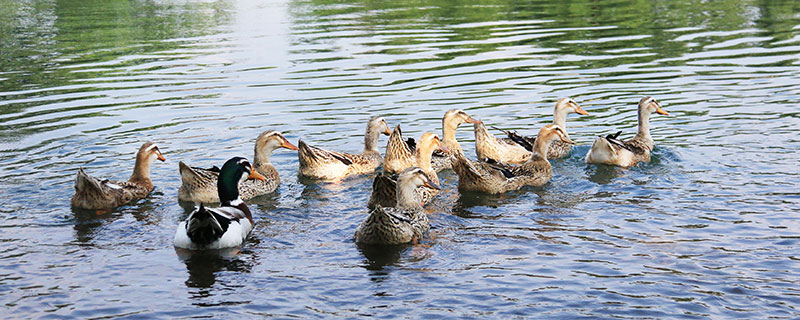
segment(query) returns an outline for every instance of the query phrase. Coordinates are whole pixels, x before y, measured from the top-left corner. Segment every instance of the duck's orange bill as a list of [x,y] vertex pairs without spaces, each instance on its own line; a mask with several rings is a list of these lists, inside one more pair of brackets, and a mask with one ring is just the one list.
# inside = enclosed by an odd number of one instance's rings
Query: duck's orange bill
[[254,179],[264,181],[267,179],[262,175],[253,169],[251,165],[251,169],[248,179]]
[[284,140],[284,141],[281,146],[281,147],[286,148],[292,150],[298,150],[298,147],[294,145],[287,140]]
[[577,109],[576,107],[576,113],[580,114],[581,115],[588,115],[590,114],[579,106],[576,105]]
[[157,154],[157,159],[163,162],[164,161],[167,159],[159,152]]
[[429,181],[426,181],[423,185],[429,188],[437,190],[441,190],[441,187],[437,184],[433,182]]
[[466,121],[467,123],[476,124],[481,124],[482,122],[482,121],[475,119],[471,117],[469,117]]
[[388,136],[391,135],[392,132],[387,128],[389,127],[385,128],[384,132],[382,133]]
[[656,113],[667,116],[670,115],[660,107],[658,107],[656,111]]

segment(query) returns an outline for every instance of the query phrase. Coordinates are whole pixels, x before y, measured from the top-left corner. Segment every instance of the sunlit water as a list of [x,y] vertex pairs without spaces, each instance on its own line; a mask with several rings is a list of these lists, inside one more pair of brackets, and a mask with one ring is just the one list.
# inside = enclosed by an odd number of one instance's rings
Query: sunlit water
[[[349,1],[0,1],[0,299],[3,318],[140,316],[153,317],[216,316],[382,317],[504,317],[800,318],[800,174],[798,167],[800,140],[800,5],[790,1],[534,1],[529,3],[428,1],[355,2]],[[335,185],[297,180],[297,154],[281,149],[272,156],[283,180],[278,192],[249,202],[258,225],[241,251],[187,256],[172,247],[172,235],[192,206],[178,203],[178,160],[200,166],[218,165],[234,155],[252,156],[252,142],[261,131],[272,128],[322,147],[351,152],[361,151],[365,121],[372,115],[383,115],[391,125],[401,124],[406,135],[417,137],[424,131],[441,132],[441,117],[448,108],[461,108],[486,123],[531,134],[550,121],[555,99],[571,96],[592,115],[568,117],[568,132],[579,144],[568,158],[554,161],[555,175],[549,184],[496,196],[457,192],[453,173],[441,174],[445,191],[429,207],[433,230],[420,247],[360,248],[351,239],[356,226],[365,217],[372,176],[356,177]],[[131,174],[135,149],[148,139],[157,142],[168,160],[151,167],[156,191],[146,199],[102,215],[69,209],[74,176],[79,166],[98,177],[125,179]],[[628,170],[584,165],[582,160],[595,136],[622,130],[627,137],[636,131],[636,102],[645,94],[659,98],[671,116],[653,116],[652,133],[657,145],[652,162]],[[472,129],[464,125],[456,135],[469,156],[475,157]]]

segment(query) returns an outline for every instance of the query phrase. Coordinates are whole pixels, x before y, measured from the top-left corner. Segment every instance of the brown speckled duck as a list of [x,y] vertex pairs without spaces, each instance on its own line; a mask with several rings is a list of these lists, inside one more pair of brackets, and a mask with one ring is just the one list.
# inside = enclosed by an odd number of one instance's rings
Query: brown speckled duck
[[539,131],[533,149],[533,156],[520,166],[473,161],[468,160],[463,152],[456,155],[453,161],[453,168],[459,177],[459,189],[467,191],[477,191],[496,194],[518,189],[524,186],[542,186],[552,178],[552,168],[547,158],[547,148],[554,141],[560,140],[566,143],[574,143],[558,125],[550,124],[545,126]]
[[[276,149],[283,148],[294,150],[299,149],[291,143],[279,131],[266,130],[257,137],[254,148],[254,170],[266,178],[264,180],[254,179],[245,180],[238,187],[241,199],[246,200],[275,191],[280,183],[280,176],[270,160],[270,156]],[[179,168],[182,183],[178,191],[178,200],[183,201],[201,203],[215,203],[220,201],[218,196],[217,183],[220,170],[216,167],[206,169],[189,166],[179,161]]]
[[384,207],[378,206],[370,212],[369,217],[360,224],[355,232],[354,237],[356,242],[366,244],[392,245],[410,243],[417,243],[430,228],[429,221],[415,194],[417,187],[423,186],[435,189],[441,189],[438,185],[430,181],[424,171],[416,167],[411,167],[402,172],[399,176],[396,191],[397,206],[393,207]]
[[406,140],[403,137],[400,125],[397,125],[392,132],[389,137],[383,164],[383,169],[385,173],[392,174],[398,174],[407,168],[416,165],[415,153],[416,143],[414,139],[410,138]]
[[649,162],[651,152],[654,147],[654,142],[650,134],[650,116],[653,112],[664,115],[669,114],[661,108],[661,104],[652,97],[644,97],[639,101],[638,108],[638,131],[635,137],[626,141],[618,140],[621,130],[615,134],[597,138],[585,158],[585,162],[589,164],[604,164],[625,167],[630,167],[635,165],[640,162]]
[[[489,133],[483,123],[474,125],[475,135],[476,153],[479,160],[485,160],[490,159],[496,162],[503,163],[521,164],[527,161],[532,155],[531,151],[535,143],[535,137],[528,137],[522,136],[514,132],[502,130],[507,134],[508,138],[497,138]],[[583,115],[589,115],[572,98],[561,98],[556,104],[554,110],[554,123],[566,131],[566,119],[569,114],[576,113]],[[571,150],[572,144],[566,143],[560,140],[556,140],[549,146],[547,155],[548,159],[556,159],[566,156]]]
[[455,132],[459,125],[465,123],[478,124],[482,122],[471,117],[465,112],[459,109],[451,109],[446,112],[442,120],[443,132],[441,144],[449,151],[437,151],[433,154],[432,161],[432,166],[435,171],[438,172],[445,169],[450,169],[452,165],[452,160],[455,153],[464,152],[455,138]]
[[[425,173],[430,181],[438,185],[439,181],[438,175],[431,165],[431,157],[433,152],[441,147],[441,142],[437,135],[427,132],[422,134],[415,150],[415,156],[414,161],[409,167],[419,164],[419,168]],[[394,207],[396,204],[396,177],[388,175],[386,173],[377,175],[373,182],[373,189],[368,204],[368,208],[372,209],[379,205],[385,207]],[[421,187],[416,189],[415,193],[421,205],[427,204],[438,192],[439,190]]]
[[146,141],[137,152],[133,173],[127,181],[120,181],[100,180],[87,175],[81,167],[78,171],[75,184],[75,193],[71,199],[71,205],[76,208],[94,210],[109,210],[136,200],[146,197],[154,188],[150,176],[150,166],[155,160],[166,161],[155,143]]
[[301,139],[298,144],[299,148],[298,156],[299,160],[299,173],[307,178],[326,180],[337,180],[352,175],[371,173],[381,164],[383,160],[378,148],[377,144],[380,134],[390,135],[391,132],[385,120],[381,117],[375,116],[368,121],[365,137],[365,147],[363,152],[359,155],[332,151],[308,145]]

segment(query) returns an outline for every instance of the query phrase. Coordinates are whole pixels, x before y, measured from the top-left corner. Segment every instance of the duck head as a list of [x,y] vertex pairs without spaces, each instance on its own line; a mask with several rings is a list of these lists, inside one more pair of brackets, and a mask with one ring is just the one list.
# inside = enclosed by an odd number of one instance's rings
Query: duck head
[[377,116],[373,116],[368,120],[367,127],[365,137],[365,147],[364,151],[379,154],[378,147],[378,140],[381,133],[388,136],[392,134],[388,124],[383,117]]
[[441,140],[436,134],[429,132],[424,132],[420,138],[417,144],[420,151],[430,153],[434,150],[441,150],[449,153],[449,150],[441,144]]
[[639,102],[638,107],[639,113],[647,112],[645,113],[650,114],[654,112],[663,115],[668,116],[668,113],[662,109],[662,105],[655,99],[649,96],[647,96],[642,98]]
[[456,127],[464,123],[478,124],[482,122],[481,121],[473,118],[467,114],[467,113],[460,109],[451,109],[446,112],[443,118],[443,127]]
[[283,148],[294,150],[299,150],[296,146],[291,143],[283,136],[281,132],[272,130],[266,130],[257,137],[254,152],[254,165],[257,167],[270,163],[270,156],[276,149]]
[[384,118],[379,116],[372,116],[368,122],[367,127],[367,132],[379,132],[387,136],[391,135],[391,131],[388,124]]
[[150,164],[156,160],[164,161],[166,160],[157,145],[153,142],[144,142],[137,153],[137,162],[141,161],[141,162],[145,163]]
[[423,170],[418,167],[410,167],[405,170],[399,175],[398,180],[398,188],[406,189],[407,188],[411,190],[417,187],[422,186],[432,189],[441,190],[440,186],[429,179]]
[[284,148],[297,151],[298,147],[292,144],[289,140],[285,138],[281,132],[272,130],[267,130],[259,135],[256,141],[256,149],[260,149],[271,152],[279,148]]
[[267,180],[264,176],[253,170],[253,167],[248,160],[242,157],[234,157],[225,162],[219,174],[219,178],[217,184],[220,201],[221,205],[230,205],[238,200],[240,201],[238,187],[239,183],[247,179]]
[[589,113],[582,109],[572,98],[566,97],[567,98],[562,98],[557,101],[555,108],[555,114],[564,114],[577,113],[581,115],[589,115]]
[[134,171],[129,180],[152,186],[152,183],[150,179],[150,165],[156,160],[164,161],[166,160],[156,144],[152,142],[145,142],[138,150],[134,167]]
[[575,144],[574,140],[571,140],[564,130],[559,126],[555,124],[549,124],[541,128],[538,135],[537,140],[541,138],[548,143],[558,140],[571,144]]

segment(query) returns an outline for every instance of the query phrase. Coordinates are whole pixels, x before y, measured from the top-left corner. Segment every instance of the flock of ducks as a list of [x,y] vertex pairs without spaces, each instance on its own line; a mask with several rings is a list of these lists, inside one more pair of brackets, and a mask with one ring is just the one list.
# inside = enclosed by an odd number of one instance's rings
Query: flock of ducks
[[[446,111],[442,121],[442,138],[431,132],[424,132],[419,139],[404,138],[399,124],[393,131],[382,117],[373,117],[368,121],[365,136],[364,151],[359,154],[342,153],[312,146],[300,139],[296,147],[278,131],[267,130],[258,136],[255,143],[253,164],[243,157],[235,157],[225,162],[222,168],[214,167],[206,169],[178,163],[182,184],[178,192],[178,200],[200,203],[178,227],[174,239],[175,247],[193,250],[229,248],[241,245],[254,227],[253,216],[244,201],[256,196],[273,192],[280,183],[279,174],[270,161],[271,153],[280,148],[298,151],[299,174],[312,179],[335,181],[349,176],[372,173],[383,164],[383,172],[375,177],[368,205],[369,215],[356,229],[354,236],[356,242],[366,244],[394,244],[417,243],[431,227],[423,208],[441,189],[437,172],[451,168],[458,176],[458,189],[496,194],[529,186],[542,186],[552,178],[552,166],[548,160],[567,156],[574,143],[566,132],[566,117],[572,113],[588,115],[572,98],[562,98],[556,103],[553,123],[543,126],[535,137],[526,137],[510,131],[503,131],[507,137],[499,138],[491,134],[483,123],[456,109]],[[99,180],[86,174],[82,168],[77,172],[72,207],[103,212],[147,196],[154,189],[150,176],[150,166],[155,160],[166,161],[155,143],[146,142],[138,150],[133,173],[128,181]],[[649,162],[654,143],[649,131],[649,119],[652,113],[668,115],[653,97],[643,97],[638,104],[638,132],[632,139],[619,140],[620,132],[597,138],[585,158],[586,163],[629,167],[641,162]],[[477,161],[468,159],[455,137],[455,130],[464,122],[474,125]],[[389,136],[385,157],[380,154],[378,143],[381,134]],[[205,204],[219,202],[219,207],[206,207]]]

